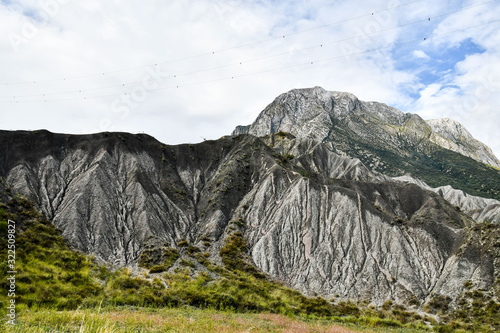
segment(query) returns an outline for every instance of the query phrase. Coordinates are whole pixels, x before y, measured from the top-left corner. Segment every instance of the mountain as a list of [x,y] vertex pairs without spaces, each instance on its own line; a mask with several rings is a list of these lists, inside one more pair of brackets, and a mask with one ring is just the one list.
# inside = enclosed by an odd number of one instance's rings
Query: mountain
[[442,119],[434,119],[426,121],[433,133],[431,135],[430,140],[442,147],[472,158],[476,160],[493,166],[497,168],[500,168],[500,163],[489,147],[472,137],[472,136],[463,125],[452,119],[448,118],[444,118]]
[[426,184],[411,177],[406,176],[392,178],[395,180],[405,183],[413,183],[425,189],[435,192],[456,207],[458,207],[477,222],[484,222],[486,221],[500,224],[500,201],[494,199],[482,198],[484,197],[471,196],[461,190],[457,190],[448,185],[435,188],[431,188]]
[[319,87],[307,89],[295,89],[281,95],[265,108],[250,126],[237,126],[233,134],[251,134],[257,136],[263,136],[271,133],[288,132],[298,137],[312,139],[326,144],[333,152],[359,159],[366,165],[376,171],[395,177],[407,174],[420,179],[434,187],[448,185],[474,195],[500,199],[500,163],[488,147],[473,138],[463,126],[453,120],[447,119],[425,121],[416,114],[405,113],[381,103],[361,101],[350,93],[327,91]]
[[99,260],[116,266],[136,268],[142,256],[169,248],[177,251],[188,243],[209,254],[207,259],[215,263],[224,263],[220,250],[240,235],[245,240],[246,260],[268,276],[304,293],[339,299],[364,300],[380,305],[388,300],[415,305],[436,302],[443,298],[458,303],[471,290],[479,290],[488,298],[499,297],[500,265],[499,224],[477,221],[472,218],[474,212],[500,203],[494,200],[481,203],[481,199],[466,195],[452,204],[445,199],[445,191],[437,192],[403,179],[394,179],[369,168],[359,160],[333,153],[330,144],[281,132],[267,136],[237,135],[201,143],[172,146],[163,144],[148,135],[133,135],[125,133],[103,133],[92,135],[55,134],[45,131],[0,131],[0,174],[11,191],[27,197],[62,231],[62,235],[74,248],[93,255]]

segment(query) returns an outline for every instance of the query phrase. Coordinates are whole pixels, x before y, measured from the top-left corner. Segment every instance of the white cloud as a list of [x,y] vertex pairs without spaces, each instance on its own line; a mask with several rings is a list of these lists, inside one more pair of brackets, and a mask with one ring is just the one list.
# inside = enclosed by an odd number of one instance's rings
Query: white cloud
[[[500,34],[498,29],[500,22],[496,22],[500,14],[500,6],[496,3],[489,3],[483,4],[479,1],[465,3],[466,10],[448,16],[435,28],[434,33],[438,38],[432,39],[430,45],[436,49],[451,48],[472,42],[482,48],[482,52],[466,55],[464,60],[458,62],[455,66],[455,70],[440,82],[445,86],[438,92],[431,94],[426,93],[435,85],[430,85],[412,107],[411,111],[417,112],[426,118],[450,117],[462,122],[476,138],[490,146],[498,157],[500,157],[500,115],[498,111],[500,107]],[[457,31],[454,33],[447,33],[451,31]]]
[[437,83],[436,83],[428,86],[420,92],[420,99],[424,99],[425,100],[434,97],[440,90],[442,86],[441,84]]
[[421,50],[415,50],[413,53],[413,55],[415,58],[428,60],[429,59],[431,58],[423,51]]

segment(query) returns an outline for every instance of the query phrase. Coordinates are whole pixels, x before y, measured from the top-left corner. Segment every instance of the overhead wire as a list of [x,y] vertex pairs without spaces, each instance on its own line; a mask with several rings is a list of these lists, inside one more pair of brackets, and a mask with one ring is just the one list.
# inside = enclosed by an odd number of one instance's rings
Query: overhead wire
[[378,51],[404,45],[427,40],[427,41],[453,33],[466,30],[480,27],[494,23],[500,22],[500,19],[489,22],[442,33],[429,37],[420,38],[398,43],[392,43],[386,46],[352,53],[344,55],[309,61],[288,65],[282,67],[259,71],[245,74],[230,76],[212,80],[189,83],[182,85],[171,86],[163,88],[149,90],[153,92],[168,89],[178,88],[210,83],[219,81],[230,80],[250,76],[284,70],[302,66],[315,65],[313,64],[329,62],[349,56],[354,56],[366,53]]
[[49,79],[44,79],[15,82],[6,82],[0,83],[0,86],[17,85],[28,85],[61,81],[67,81],[71,80],[101,76],[140,69],[142,69],[163,64],[169,64],[213,55],[250,46],[261,44],[272,41],[279,40],[288,37],[312,31],[326,28],[356,20],[389,10],[389,11],[423,1],[425,0],[415,0],[413,1],[386,8],[382,10],[374,11],[365,14],[331,23],[297,31],[258,41],[238,45],[226,48],[178,58],[161,62],[150,63],[150,64],[131,67],[114,70],[97,72],[92,74],[72,76]]
[[[90,95],[65,98],[51,98],[54,96],[68,94],[81,94],[94,91],[134,85],[150,82],[157,79],[145,80],[117,84],[101,87],[97,87],[86,89],[80,89],[39,94],[22,95],[8,96],[0,97],[0,99],[9,99],[0,102],[18,103],[35,102],[47,102],[77,100],[115,96],[126,95],[128,92],[94,95]],[[410,41],[395,43],[380,48],[362,51],[350,54],[338,56],[288,65],[287,66],[244,74],[237,74],[217,79],[204,80],[190,83],[180,84],[175,84],[165,87],[146,90],[149,92],[161,91],[162,90],[196,85],[244,77],[276,71],[328,61],[348,56],[352,56],[407,44],[422,41],[422,37]],[[319,44],[276,54],[218,66],[200,70],[176,74],[172,74],[172,77],[177,77],[209,71],[234,66],[240,64],[254,62],[284,55],[334,44],[358,38],[360,36],[353,36],[351,37]],[[366,33],[366,36],[377,34],[405,27],[426,21],[432,18],[425,18],[393,27],[379,30],[372,33]],[[462,8],[462,9],[433,16],[432,19],[456,13],[496,1],[494,0],[480,4]],[[434,36],[432,38],[448,34],[498,22],[500,19],[482,24],[455,30]],[[39,97],[35,100],[23,100],[23,98]],[[424,40],[431,39],[423,37]]]
[[[179,73],[172,72],[169,76],[172,77],[180,77],[193,74],[197,74],[220,69],[256,62],[299,52],[344,42],[358,38],[360,37],[356,35],[338,40],[321,43],[306,47],[278,53],[266,56],[234,62],[229,64],[221,65],[204,69]],[[37,94],[15,95],[16,98],[41,97],[66,94],[83,93],[93,91],[139,84],[152,82],[157,79],[135,81],[97,87],[85,89],[76,89],[63,91],[39,93]],[[427,21],[427,17],[410,23],[406,23],[395,27],[383,29],[372,33],[366,33],[365,36],[374,35],[408,26],[426,21]],[[12,94],[11,96],[2,96],[0,99],[12,98]]]
[[[221,77],[221,78],[200,81],[177,85],[176,84],[154,89],[147,90],[147,92],[155,92],[184,87],[201,85],[223,81],[232,80],[240,78],[290,69],[305,66],[329,62],[345,57],[360,55],[365,53],[379,51],[392,48],[395,46],[400,46],[426,40],[429,41],[433,39],[454,33],[480,27],[499,22],[500,22],[500,19],[485,23],[454,30],[445,32],[429,37],[420,38],[388,45],[379,48],[369,49],[344,55],[337,56],[307,61],[288,65],[244,74]],[[50,99],[44,99],[28,101],[17,101],[19,100],[1,101],[4,102],[17,103],[21,102],[26,103],[54,102],[63,101],[81,100],[82,97],[72,97],[74,98]],[[112,94],[107,94],[91,96],[86,96],[82,99],[89,99],[110,97],[114,97],[124,95],[124,93],[116,93]]]

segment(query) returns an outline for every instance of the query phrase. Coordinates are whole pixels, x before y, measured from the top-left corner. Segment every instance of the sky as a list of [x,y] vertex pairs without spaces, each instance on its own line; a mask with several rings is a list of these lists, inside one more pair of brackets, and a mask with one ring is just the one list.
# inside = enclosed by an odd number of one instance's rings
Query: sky
[[292,89],[320,86],[327,90],[351,92],[361,100],[382,102],[406,112],[416,113],[425,119],[452,118],[463,124],[475,138],[487,144],[500,158],[500,0],[453,0],[449,1],[421,0],[360,0],[350,1],[300,0],[296,1],[260,0],[78,0],[0,0],[0,129],[11,130],[47,129],[54,132],[79,134],[109,131],[144,132],[167,144],[193,143],[230,134],[236,125],[250,124],[266,106],[279,95]]

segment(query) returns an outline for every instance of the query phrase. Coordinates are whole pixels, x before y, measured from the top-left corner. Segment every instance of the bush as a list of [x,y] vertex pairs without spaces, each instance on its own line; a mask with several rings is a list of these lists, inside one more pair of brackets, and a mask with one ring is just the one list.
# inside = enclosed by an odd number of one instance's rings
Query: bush
[[156,266],[152,266],[149,270],[150,273],[160,273],[165,271],[168,269],[163,265],[154,265]]
[[182,258],[180,264],[183,266],[194,268],[195,266],[195,265],[192,261],[188,260],[186,260]]
[[354,303],[350,302],[340,301],[336,306],[336,311],[338,315],[345,316],[356,316],[356,317],[360,315],[360,309]]
[[334,308],[330,303],[321,297],[311,298],[304,297],[302,302],[298,308],[300,312],[307,314],[312,314],[316,315],[320,317],[324,317],[333,315]]
[[245,272],[251,274],[256,277],[262,279],[266,277],[263,274],[257,270],[257,268],[250,264],[245,261],[250,259],[244,254],[247,252],[246,241],[243,236],[242,232],[236,232],[227,237],[225,245],[221,249],[219,253],[226,268],[232,270]]
[[111,282],[109,287],[112,289],[121,290],[132,289],[137,290],[140,288],[142,281],[138,278],[134,278],[130,277],[129,273],[125,273],[124,275],[119,275],[113,278]]
[[168,247],[168,244],[166,244],[162,247],[156,247],[145,248],[142,252],[139,258],[138,266],[152,270],[154,266],[156,271],[161,268],[157,266],[161,266],[164,268],[163,271],[167,269],[172,266],[179,256],[178,250],[174,248]]
[[451,302],[451,298],[447,296],[439,295],[435,295],[425,306],[424,308],[434,313],[438,312],[438,311],[443,313],[447,311],[449,307],[449,303]]

